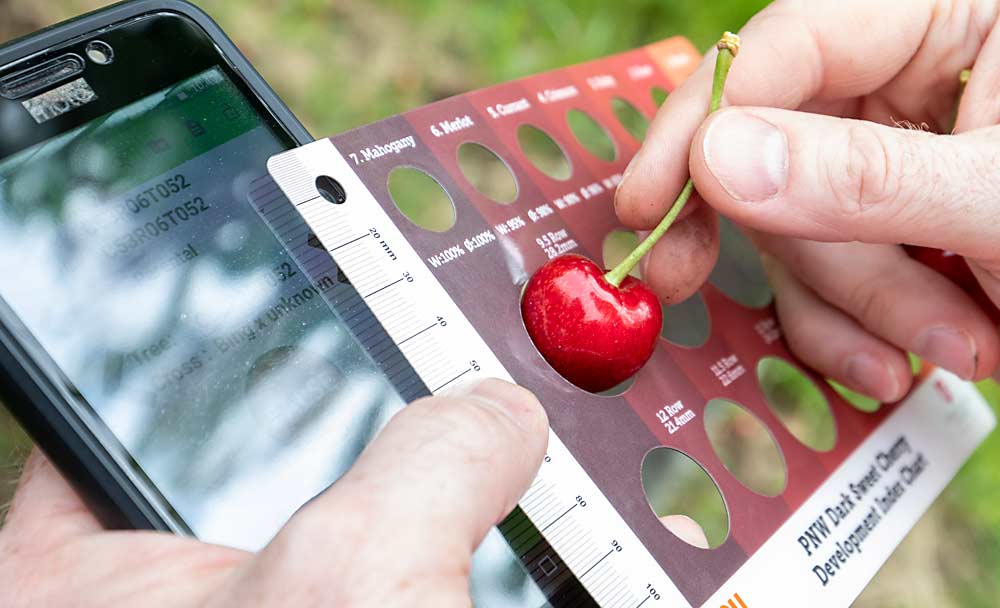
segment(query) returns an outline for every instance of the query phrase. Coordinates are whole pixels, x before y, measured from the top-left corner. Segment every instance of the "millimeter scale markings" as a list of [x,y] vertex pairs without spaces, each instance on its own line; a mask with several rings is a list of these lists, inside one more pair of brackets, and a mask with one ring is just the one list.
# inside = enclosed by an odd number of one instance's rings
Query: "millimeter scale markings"
[[351,245],[367,237],[372,237],[371,233],[367,233],[350,240],[345,243],[338,245],[328,250],[332,253],[339,250],[343,248]]

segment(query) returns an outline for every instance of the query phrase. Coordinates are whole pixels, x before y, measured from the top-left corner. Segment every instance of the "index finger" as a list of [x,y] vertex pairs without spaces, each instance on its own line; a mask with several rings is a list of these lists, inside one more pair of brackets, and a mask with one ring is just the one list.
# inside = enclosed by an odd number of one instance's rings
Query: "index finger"
[[[331,605],[412,606],[468,605],[468,574],[472,553],[492,527],[508,515],[532,482],[545,454],[549,426],[542,406],[529,391],[498,380],[487,380],[406,406],[382,431],[347,474],[324,493],[301,509],[262,554],[259,564],[264,567],[247,593],[255,605],[303,605],[320,584],[335,579],[324,592]],[[305,581],[310,584],[288,585],[287,580]]]
[[[860,96],[878,89],[901,71],[921,45],[933,16],[934,0],[912,0],[902,12],[896,3],[883,0],[789,0],[774,3],[751,20],[740,33],[744,43],[727,83],[726,104],[795,109],[812,100],[837,99]],[[624,225],[637,229],[650,229],[660,221],[687,179],[690,147],[694,134],[706,116],[716,51],[712,51],[694,74],[672,93],[654,119],[643,145],[627,171],[616,195],[616,210]]]

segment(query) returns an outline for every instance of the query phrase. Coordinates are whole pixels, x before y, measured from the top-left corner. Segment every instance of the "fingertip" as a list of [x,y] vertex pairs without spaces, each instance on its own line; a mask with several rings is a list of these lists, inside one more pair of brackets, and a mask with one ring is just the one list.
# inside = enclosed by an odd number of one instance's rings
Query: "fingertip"
[[[791,351],[808,366],[854,391],[884,403],[896,402],[908,393],[912,384],[912,375],[905,353],[900,349],[869,333],[854,319],[821,298],[807,286],[773,253],[762,254],[762,263],[775,293],[775,303],[784,336]],[[794,257],[797,253],[786,249],[781,254]],[[765,240],[765,246],[773,245],[773,241]],[[798,253],[802,254],[802,246],[798,246]]]
[[723,108],[709,116],[699,127],[692,138],[689,154],[689,173],[699,195],[710,207],[728,217],[740,218],[744,210],[738,206],[734,206],[734,202],[719,182],[709,165],[705,152],[708,137],[720,120],[730,113],[740,111],[734,108]]
[[1000,336],[995,328],[991,327],[992,331],[988,330],[984,331],[981,337],[977,340],[978,352],[976,363],[976,372],[974,380],[979,381],[988,379],[994,376],[1000,366]]
[[720,117],[737,110],[731,107],[725,107],[708,116],[695,132],[690,143],[689,156],[689,171],[699,193],[715,179],[707,165],[704,152],[706,138],[709,131],[718,121]]
[[672,533],[686,543],[697,548],[704,549],[710,549],[710,544],[702,527],[690,517],[685,515],[667,515],[659,518],[661,523]]
[[[670,185],[663,174],[666,170],[655,171],[648,163],[641,159],[644,151],[640,150],[630,164],[621,183],[616,191],[614,202],[615,211],[623,226],[636,230],[650,230],[656,226],[669,209]],[[663,166],[669,166],[673,161],[662,160]]]
[[[360,494],[366,497],[368,511],[391,514],[395,526],[408,524],[433,531],[435,527],[450,526],[463,544],[468,539],[473,549],[490,529],[510,513],[536,476],[547,446],[547,419],[540,403],[530,391],[502,380],[483,379],[458,386],[440,394],[415,401],[397,414],[368,447],[351,469],[316,504],[313,510],[330,512],[342,508]],[[422,531],[414,530],[409,534],[420,536]],[[421,505],[420,509],[410,509],[413,504]]]
[[912,374],[901,356],[894,356],[883,353],[881,357],[865,352],[851,353],[844,361],[842,375],[834,377],[850,389],[883,403],[893,403],[903,398],[912,386]]
[[704,205],[698,205],[689,217],[675,224],[663,239],[658,242],[643,262],[642,268],[644,280],[666,304],[679,303],[689,298],[704,285],[716,263],[719,253],[719,237],[718,218],[712,209]]
[[547,434],[548,424],[547,415],[541,403],[533,393],[524,387],[496,378],[488,378],[465,383],[446,393],[447,397],[473,400],[484,406],[493,408],[504,416],[508,418],[520,429],[532,435]]
[[690,154],[689,170],[699,191],[713,207],[728,215],[745,215],[754,204],[765,202],[780,196],[788,185],[790,151],[789,138],[780,122],[785,111],[760,112],[753,109],[732,107],[723,109],[709,117],[699,128],[693,139]]
[[699,70],[674,91],[670,95],[653,120],[643,144],[627,168],[615,196],[615,209],[621,222],[627,227],[637,230],[649,230],[656,226],[667,212],[688,179],[689,150],[692,136],[705,117],[711,81],[711,65],[703,63]]

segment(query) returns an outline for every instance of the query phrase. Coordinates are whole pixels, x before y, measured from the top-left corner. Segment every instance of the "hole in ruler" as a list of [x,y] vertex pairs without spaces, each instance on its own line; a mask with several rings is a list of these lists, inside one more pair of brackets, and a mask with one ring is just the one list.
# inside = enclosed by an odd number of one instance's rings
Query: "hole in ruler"
[[696,293],[685,301],[669,306],[662,306],[663,320],[663,327],[661,331],[661,337],[675,345],[691,348],[696,348],[705,344],[709,338],[711,325],[708,310],[700,294]]
[[773,295],[756,249],[739,227],[725,217],[720,217],[720,250],[718,262],[710,275],[710,282],[731,299],[749,308],[762,308],[770,304]]
[[652,88],[651,93],[651,97],[655,105],[659,107],[665,102],[668,97],[668,92],[664,89],[658,86]]
[[312,248],[316,249],[325,250],[325,248],[320,240],[317,235],[313,233],[309,233],[307,236],[307,245]]
[[[612,269],[620,263],[638,246],[639,242],[638,236],[632,231],[621,229],[617,229],[607,234],[603,242],[603,260],[605,269]],[[637,278],[641,278],[641,273],[638,265],[636,265],[629,274]]]
[[483,145],[473,142],[465,142],[458,148],[457,155],[459,167],[467,181],[482,195],[496,202],[503,204],[509,204],[515,201],[518,194],[518,188],[514,177],[506,163],[495,153]]
[[650,507],[666,528],[683,541],[701,548],[715,548],[724,543],[729,533],[729,519],[727,509],[719,488],[704,469],[687,455],[670,448],[658,447],[647,453],[641,466],[641,480],[645,496]]
[[588,114],[580,110],[572,109],[567,114],[567,122],[574,135],[582,146],[597,158],[610,162],[615,160],[617,156],[615,144],[604,127]]
[[321,175],[315,180],[315,186],[320,195],[329,202],[339,205],[345,203],[347,199],[346,189],[336,180],[329,176]]
[[518,141],[522,151],[528,159],[537,169],[553,179],[564,181],[569,179],[572,174],[572,167],[564,151],[554,139],[544,131],[532,125],[524,124],[518,128]]
[[621,124],[633,137],[641,142],[644,140],[649,124],[648,119],[630,102],[618,97],[614,97],[611,101],[612,108],[617,118]]
[[774,438],[762,422],[739,404],[725,399],[713,399],[707,404],[704,414],[704,425],[713,449],[728,470],[746,487],[759,494],[771,497],[779,495],[785,488],[787,477],[786,465]]
[[434,232],[445,232],[452,228],[456,221],[456,212],[454,203],[448,194],[436,180],[424,171],[411,167],[402,166],[394,169],[389,175],[388,186],[392,198],[398,209],[412,222],[418,226]]
[[764,357],[757,364],[757,374],[760,387],[771,410],[781,421],[790,433],[806,446],[816,451],[823,452],[831,450],[836,442],[836,425],[827,399],[808,376],[785,360],[775,357]]
[[882,404],[877,400],[854,391],[828,378],[827,382],[845,401],[857,410],[867,413],[873,413],[879,410]]
[[349,285],[353,285],[340,266],[337,266],[337,281],[342,284]]

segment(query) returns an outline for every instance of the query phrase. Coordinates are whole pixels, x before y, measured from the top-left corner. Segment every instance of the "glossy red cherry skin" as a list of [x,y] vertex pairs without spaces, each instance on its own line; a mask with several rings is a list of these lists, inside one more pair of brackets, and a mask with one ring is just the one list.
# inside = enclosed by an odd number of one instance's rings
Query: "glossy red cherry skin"
[[950,279],[971,296],[993,322],[1000,325],[1000,311],[983,289],[963,256],[952,253],[930,248],[911,246],[906,246],[905,248],[910,257],[937,271]]
[[521,307],[524,324],[537,349],[555,370],[572,383],[587,391],[597,393],[613,388],[636,374],[652,355],[662,328],[662,312],[657,296],[643,283],[629,275],[618,288],[604,280],[605,271],[592,261],[579,255],[565,255],[547,262],[529,280],[523,293]]

